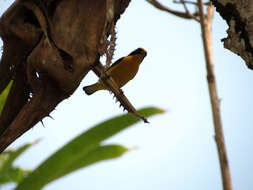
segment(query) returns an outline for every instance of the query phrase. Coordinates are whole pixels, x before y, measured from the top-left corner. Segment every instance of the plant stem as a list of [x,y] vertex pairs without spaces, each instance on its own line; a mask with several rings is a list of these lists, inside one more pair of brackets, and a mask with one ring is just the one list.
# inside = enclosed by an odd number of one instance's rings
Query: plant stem
[[198,4],[200,15],[200,20],[202,35],[203,44],[204,48],[205,58],[207,73],[207,78],[210,97],[210,100],[212,108],[213,121],[214,125],[215,133],[215,141],[217,146],[220,165],[222,176],[223,190],[232,190],[232,185],[229,167],[226,151],[222,126],[220,110],[220,106],[218,97],[217,92],[215,76],[213,66],[212,50],[211,33],[211,24],[213,16],[213,9],[212,4],[208,5],[208,8],[207,15],[204,14],[203,2],[202,0],[198,0]]

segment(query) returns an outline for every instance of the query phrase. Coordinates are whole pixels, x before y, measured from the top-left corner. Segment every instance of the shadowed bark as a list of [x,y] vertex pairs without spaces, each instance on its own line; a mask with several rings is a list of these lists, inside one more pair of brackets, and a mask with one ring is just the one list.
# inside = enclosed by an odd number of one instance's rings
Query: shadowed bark
[[229,27],[227,31],[228,36],[222,40],[224,43],[224,47],[235,53],[243,58],[248,68],[253,69],[253,2],[250,0],[237,1],[233,0],[226,0],[228,1],[220,0],[211,0],[213,4],[216,8],[217,12],[219,12],[223,19],[225,19]]
[[[3,54],[0,65],[0,92],[6,87],[10,80],[14,81],[9,95],[0,118],[0,153],[16,139],[45,117],[63,100],[69,97],[76,89],[79,85],[81,81],[90,70],[93,64],[99,60],[100,55],[104,54],[106,50],[106,40],[110,33],[112,27],[120,17],[128,5],[130,0],[115,1],[87,0],[16,0],[13,4],[3,15],[0,20],[0,35],[4,43],[3,50]],[[110,7],[114,8],[113,14],[107,14]]]

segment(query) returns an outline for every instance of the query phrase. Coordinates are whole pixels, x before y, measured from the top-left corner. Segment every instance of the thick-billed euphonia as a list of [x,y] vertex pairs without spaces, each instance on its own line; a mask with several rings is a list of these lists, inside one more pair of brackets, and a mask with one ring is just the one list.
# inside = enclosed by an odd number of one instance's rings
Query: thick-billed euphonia
[[[129,81],[134,78],[137,72],[138,72],[139,66],[147,54],[146,50],[142,48],[138,48],[132,52],[127,56],[123,57],[119,59],[114,63],[106,70],[106,74],[111,77],[112,77],[118,86],[120,88],[126,84]],[[87,86],[83,87],[83,89],[87,95],[90,95],[99,90],[107,90],[107,88],[100,79],[99,81],[94,84]]]

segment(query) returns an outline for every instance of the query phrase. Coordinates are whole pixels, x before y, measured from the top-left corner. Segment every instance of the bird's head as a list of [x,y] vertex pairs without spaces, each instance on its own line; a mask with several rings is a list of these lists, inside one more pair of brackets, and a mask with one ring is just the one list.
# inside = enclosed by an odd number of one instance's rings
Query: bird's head
[[129,55],[134,55],[139,54],[143,55],[144,58],[147,54],[147,51],[143,48],[137,48],[137,49],[130,53]]

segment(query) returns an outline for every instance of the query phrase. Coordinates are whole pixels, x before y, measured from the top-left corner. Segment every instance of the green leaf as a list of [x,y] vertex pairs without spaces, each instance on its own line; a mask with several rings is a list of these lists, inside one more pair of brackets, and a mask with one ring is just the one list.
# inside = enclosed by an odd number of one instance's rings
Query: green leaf
[[[31,146],[34,144],[28,143],[30,144],[26,144],[14,151],[13,150],[11,151],[7,150],[6,154],[8,154],[8,157],[2,164],[0,168],[0,173],[5,172],[11,168],[13,164],[14,161],[25,151]],[[0,155],[0,157],[4,156],[5,152],[1,153],[4,155]]]
[[[61,172],[58,172],[50,169],[51,163],[48,163],[49,164],[47,169],[45,170],[39,170],[37,169],[27,177],[24,181],[20,183],[17,189],[21,190],[22,189],[28,189],[28,187],[32,184],[34,190],[40,189],[45,185],[56,179],[57,179],[70,173],[77,170],[91,165],[101,161],[112,159],[119,157],[125,153],[128,149],[122,146],[118,145],[105,145],[103,146],[98,146],[93,149],[86,154],[82,156],[80,156],[78,160],[72,160],[71,164],[67,166],[63,165],[62,167],[61,165]],[[54,174],[58,174],[59,175],[54,175]]]
[[2,111],[6,100],[12,85],[13,81],[12,80],[2,92],[0,95],[0,116]]
[[57,178],[61,177],[70,173],[81,168],[88,166],[100,161],[107,160],[120,157],[122,155],[127,151],[128,151],[128,149],[122,146],[118,145],[102,145],[104,146],[99,146],[93,149],[89,152],[83,157],[82,157],[74,163],[69,167],[68,168],[66,167],[65,171],[59,176],[57,176]]
[[13,167],[13,163],[23,152],[29,148],[32,144],[27,144],[21,147],[16,150],[7,150],[0,154],[0,184],[3,184],[13,182],[20,182],[23,178],[28,172],[28,170],[24,170],[20,168]]
[[[74,139],[51,156],[45,161],[33,172],[19,184],[16,190],[22,190],[29,189],[30,185],[33,184],[33,190],[39,190],[45,185],[54,180],[73,171],[105,159],[107,156],[99,158],[99,155],[105,155],[107,149],[114,148],[113,151],[108,152],[108,159],[110,159],[119,156],[114,156],[120,154],[114,150],[116,145],[100,146],[100,143],[106,139],[116,134],[139,121],[139,119],[129,114],[125,114],[113,118],[103,122],[97,125],[80,135]],[[138,110],[139,113],[146,117],[165,112],[162,110],[154,107],[144,108],[145,109]],[[121,147],[119,152],[124,152],[125,148]]]
[[3,175],[1,176],[0,180],[0,184],[2,185],[4,184],[13,182],[14,183],[18,183],[22,181],[24,177],[25,176],[31,172],[30,170],[23,170],[25,169],[14,167],[16,168],[10,168],[10,170]]
[[[59,165],[58,169],[60,169],[60,172],[50,169],[57,163],[51,162],[47,162],[47,169],[41,170],[37,169],[33,172],[25,179],[20,183],[16,189],[23,190],[21,189],[28,190],[32,183],[32,190],[38,190],[40,189],[47,184],[59,178],[77,170],[91,165],[101,161],[107,160],[119,157],[125,153],[128,149],[122,146],[118,145],[105,145],[103,146],[98,146],[82,156],[80,156],[78,160],[71,160],[71,164],[69,165],[64,166],[66,165],[61,166]],[[68,162],[68,160],[65,161]]]

